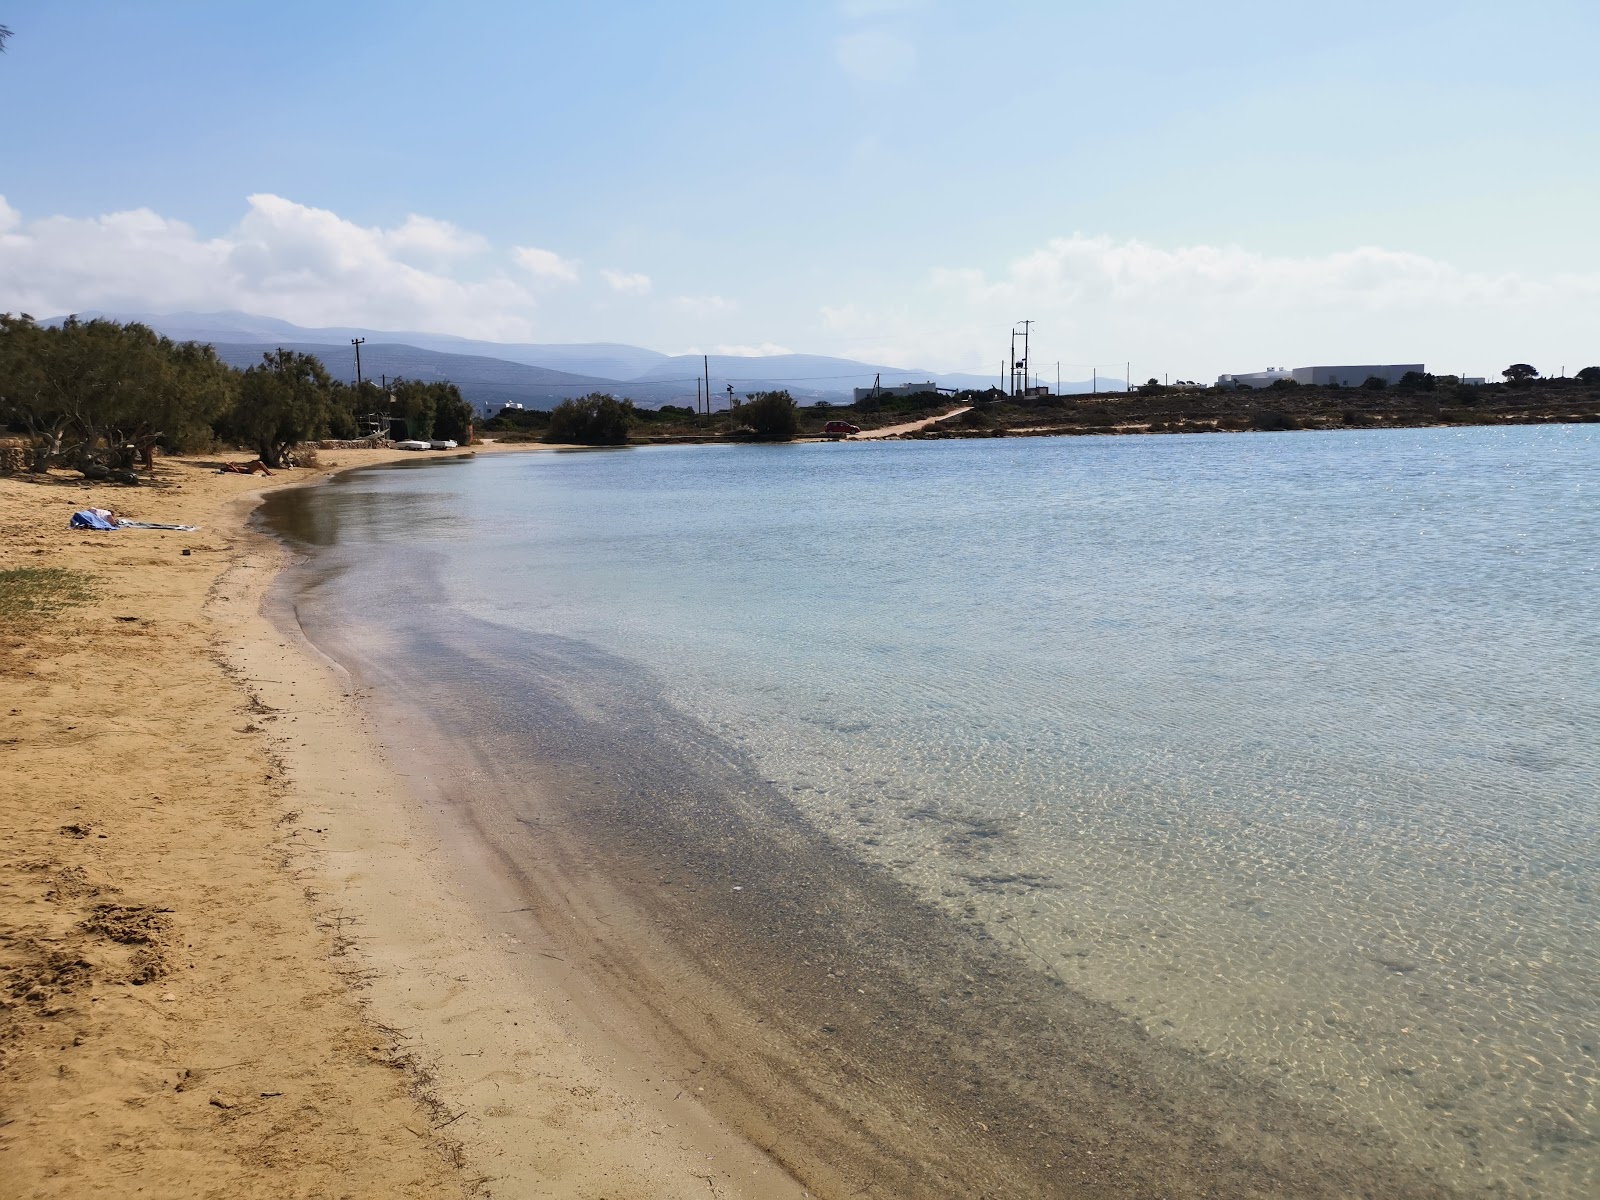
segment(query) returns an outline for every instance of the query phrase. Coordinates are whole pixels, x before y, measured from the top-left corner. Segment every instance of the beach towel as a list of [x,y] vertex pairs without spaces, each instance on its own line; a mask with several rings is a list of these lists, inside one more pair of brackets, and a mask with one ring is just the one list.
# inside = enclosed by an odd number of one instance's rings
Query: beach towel
[[115,531],[119,526],[106,517],[101,515],[99,510],[84,510],[73,513],[69,523],[69,528],[89,529],[107,531]]
[[194,525],[154,523],[122,519],[118,519],[115,525],[119,528],[129,528],[182,531],[194,531],[200,528]]

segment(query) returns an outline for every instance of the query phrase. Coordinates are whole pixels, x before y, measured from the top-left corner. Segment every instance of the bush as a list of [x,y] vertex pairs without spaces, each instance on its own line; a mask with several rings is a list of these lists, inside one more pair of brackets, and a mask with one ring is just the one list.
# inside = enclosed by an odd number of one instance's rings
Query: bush
[[627,443],[629,435],[629,422],[633,412],[632,400],[618,400],[609,394],[592,393],[581,398],[563,401],[551,412],[548,431],[545,436],[546,442],[591,445],[617,445]]
[[1407,371],[1401,377],[1398,386],[1403,389],[1412,390],[1433,391],[1438,381],[1436,377],[1430,373],[1414,371]]
[[1386,389],[1388,385],[1387,380],[1382,377],[1374,375],[1369,375],[1360,386],[1362,389],[1372,391],[1380,391]]
[[1299,422],[1289,414],[1275,410],[1262,410],[1253,414],[1250,419],[1250,428],[1259,431],[1288,431],[1300,428]]
[[799,429],[798,406],[787,390],[757,393],[739,408],[739,416],[753,431],[756,439],[768,441],[789,441],[795,437]]
[[1281,378],[1273,381],[1270,386],[1271,390],[1284,391],[1295,389],[1299,387],[1298,381],[1291,378]]
[[1581,369],[1577,372],[1575,378],[1580,381],[1589,384],[1600,384],[1600,366],[1589,366]]

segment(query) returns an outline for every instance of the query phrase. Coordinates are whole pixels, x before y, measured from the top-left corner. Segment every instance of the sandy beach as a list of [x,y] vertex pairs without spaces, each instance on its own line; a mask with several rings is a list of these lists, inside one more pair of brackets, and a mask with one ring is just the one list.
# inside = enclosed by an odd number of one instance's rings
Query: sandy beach
[[[767,1157],[699,1105],[688,1071],[608,1032],[605,1011],[576,997],[559,956],[484,920],[485,904],[464,902],[472,865],[441,853],[439,833],[414,792],[380,758],[347,682],[262,615],[262,601],[285,553],[247,522],[261,492],[402,455],[383,451],[324,451],[322,466],[263,479],[217,473],[217,460],[161,460],[156,487],[122,490],[67,477],[0,478],[0,570],[43,568],[83,573],[92,595],[40,622],[7,625],[0,640],[3,853],[0,857],[0,1144],[14,1196],[136,1195],[187,1196],[702,1196],[803,1194]],[[71,512],[94,505],[148,521],[201,525],[197,532],[68,530]]]

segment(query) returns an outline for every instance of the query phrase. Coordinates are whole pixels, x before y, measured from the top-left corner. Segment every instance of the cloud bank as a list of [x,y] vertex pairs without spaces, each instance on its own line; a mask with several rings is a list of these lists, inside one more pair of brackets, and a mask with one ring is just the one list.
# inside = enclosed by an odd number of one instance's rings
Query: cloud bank
[[1272,255],[1236,246],[1159,247],[1139,240],[1077,234],[1051,239],[1008,264],[932,264],[920,274],[841,297],[732,280],[727,291],[673,291],[659,296],[650,276],[613,267],[587,277],[576,258],[538,246],[494,247],[485,237],[435,218],[413,214],[392,228],[371,227],[273,195],[251,195],[239,224],[218,237],[203,237],[188,225],[143,208],[88,218],[57,216],[28,220],[0,197],[0,310],[47,316],[90,310],[154,312],[238,310],[307,325],[349,325],[460,334],[498,340],[632,340],[655,346],[706,345],[767,353],[780,344],[905,367],[996,373],[1014,320],[1034,319],[1034,360],[1047,380],[1060,360],[1065,378],[1087,378],[1090,363],[1118,374],[1129,359],[1135,374],[1203,378],[1223,372],[1328,362],[1421,361],[1438,370],[1487,374],[1516,359],[1550,370],[1600,362],[1600,339],[1591,317],[1600,305],[1600,274],[1525,275],[1474,271],[1414,253],[1368,246],[1311,256]]
[[1470,271],[1414,253],[1366,247],[1315,256],[1273,256],[1234,246],[1158,247],[1139,241],[1078,234],[1054,239],[996,271],[946,266],[930,269],[914,310],[901,304],[860,301],[821,309],[823,327],[844,336],[874,330],[873,346],[857,352],[878,355],[892,347],[907,361],[961,360],[982,372],[998,369],[1014,320],[1034,319],[1034,358],[1045,378],[1059,359],[1077,376],[1091,365],[1117,369],[1132,359],[1135,372],[1201,376],[1273,366],[1337,362],[1423,361],[1443,371],[1499,369],[1501,359],[1537,357],[1553,368],[1583,356],[1600,361],[1600,344],[1589,318],[1600,299],[1600,274],[1568,274],[1542,278]]
[[91,218],[55,216],[27,222],[0,197],[0,310],[31,312],[38,316],[90,310],[177,311],[239,310],[311,325],[357,324],[518,339],[529,335],[535,298],[527,287],[503,272],[474,277],[466,267],[489,249],[485,240],[443,221],[413,215],[393,230],[360,226],[326,210],[307,207],[271,194],[249,196],[247,213],[234,229],[216,238],[201,238],[191,226],[142,208]]

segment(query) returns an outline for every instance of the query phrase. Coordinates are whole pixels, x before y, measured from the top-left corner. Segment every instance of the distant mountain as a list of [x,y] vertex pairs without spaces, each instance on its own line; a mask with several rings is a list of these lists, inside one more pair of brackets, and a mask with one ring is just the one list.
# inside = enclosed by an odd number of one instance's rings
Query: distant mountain
[[[352,327],[304,328],[282,320],[236,312],[155,314],[123,312],[84,312],[79,316],[142,322],[170,338],[212,343],[222,359],[241,369],[259,362],[263,353],[282,347],[317,356],[335,379],[354,380],[353,338],[367,339],[361,348],[363,376],[376,380],[384,376],[453,381],[479,409],[495,410],[508,402],[546,408],[564,399],[595,391],[610,392],[652,407],[667,403],[693,404],[705,361],[698,355],[672,356],[629,344],[509,344],[418,332],[390,332]],[[715,407],[726,407],[729,387],[739,397],[760,390],[787,389],[802,403],[849,401],[853,389],[872,386],[875,380],[887,387],[929,381],[944,389],[989,388],[995,377],[887,367],[825,355],[784,354],[767,356],[710,355],[710,388]],[[1063,383],[1063,393],[1090,392],[1091,380]],[[1101,380],[1099,391],[1121,391],[1121,384]]]
[[413,331],[384,331],[354,327],[301,327],[282,320],[237,312],[156,314],[124,312],[83,312],[81,318],[105,317],[123,322],[138,321],[173,339],[216,343],[286,345],[291,342],[344,347],[349,351],[352,337],[390,344],[402,344],[449,354],[485,356],[580,375],[616,380],[642,376],[669,356],[643,347],[610,343],[576,344],[535,344],[501,343]]
[[[367,341],[362,347],[362,375],[370,381],[380,381],[382,377],[454,382],[476,407],[496,411],[508,402],[547,408],[563,399],[595,391],[616,390],[617,380],[578,375],[481,355],[449,354],[400,343]],[[332,377],[353,383],[355,374],[353,348],[313,342],[275,341],[250,343],[212,342],[219,358],[240,370],[261,362],[262,355],[280,347],[318,357]]]

